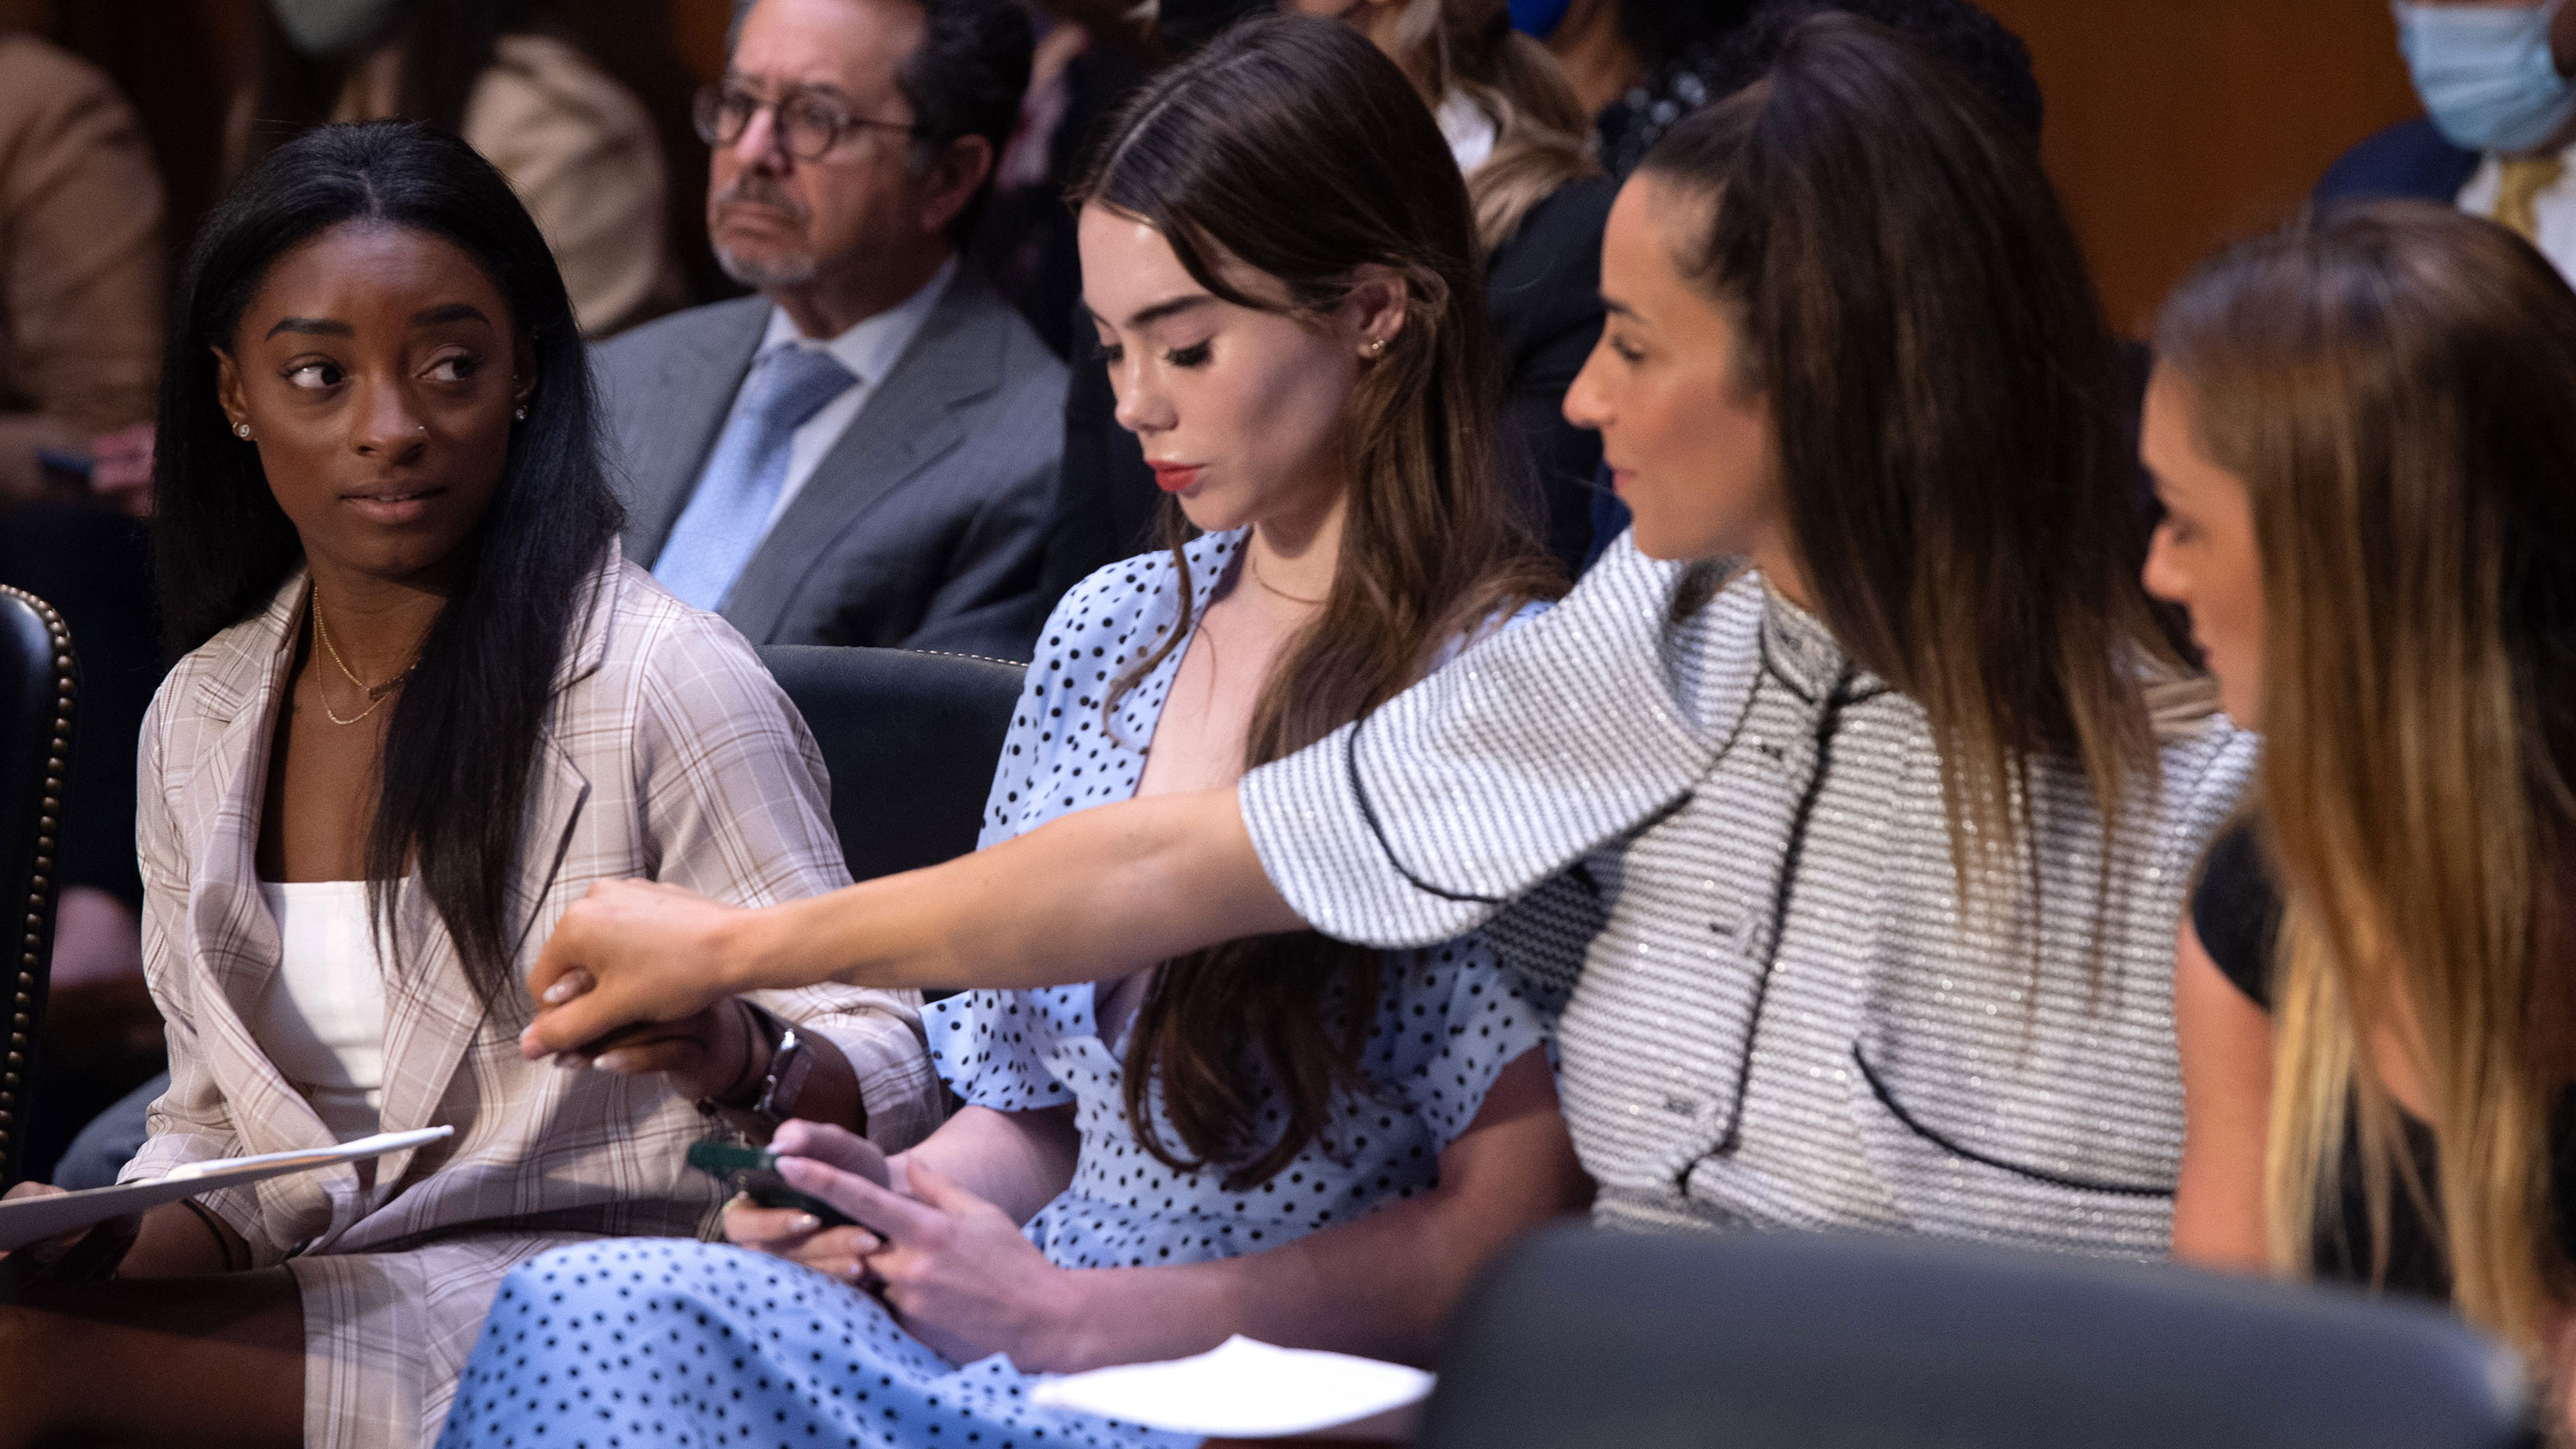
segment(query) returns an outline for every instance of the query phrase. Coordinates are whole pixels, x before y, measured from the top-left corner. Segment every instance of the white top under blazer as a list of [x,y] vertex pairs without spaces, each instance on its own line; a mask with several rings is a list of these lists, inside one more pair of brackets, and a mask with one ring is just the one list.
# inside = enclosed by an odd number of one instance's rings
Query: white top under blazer
[[264,1051],[339,1141],[346,1142],[379,1132],[383,1097],[385,1001],[381,960],[370,924],[364,881],[281,883],[261,881],[260,892],[278,926],[282,949],[278,970],[263,991],[247,1025]]

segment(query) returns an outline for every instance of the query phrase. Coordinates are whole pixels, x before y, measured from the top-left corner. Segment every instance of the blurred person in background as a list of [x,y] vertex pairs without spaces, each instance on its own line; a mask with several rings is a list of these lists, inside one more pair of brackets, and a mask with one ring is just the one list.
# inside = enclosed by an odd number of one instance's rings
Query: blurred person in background
[[1557,63],[1540,43],[1514,30],[1505,0],[1287,0],[1282,9],[1339,19],[1367,36],[1402,68],[1431,109],[1467,182],[1487,271],[1487,303],[1505,374],[1504,422],[1519,451],[1506,453],[1507,476],[1536,490],[1534,525],[1568,571],[1579,568],[1592,542],[1592,485],[1601,455],[1598,435],[1565,421],[1563,397],[1600,335],[1603,316],[1598,289],[1601,238],[1615,190],[1591,159],[1588,117]]
[[711,151],[708,227],[723,267],[758,295],[685,311],[618,338],[594,354],[628,511],[627,549],[687,603],[721,613],[753,643],[900,646],[1027,660],[1050,600],[1037,590],[1044,534],[1061,456],[1065,367],[961,253],[1028,84],[1032,28],[1014,0],[760,0],[739,18],[724,79],[700,92],[697,120]]
[[83,686],[62,843],[62,880],[52,967],[53,1004],[37,1064],[36,1115],[27,1125],[28,1171],[43,1174],[77,1126],[157,1066],[159,1027],[143,987],[140,927],[141,884],[133,853],[135,740],[163,661],[149,602],[148,548],[137,515],[148,511],[150,423],[161,339],[163,189],[133,112],[104,74],[52,45],[0,25],[0,583],[30,591],[62,611],[72,635]]
[[1075,358],[1081,280],[1073,212],[1064,199],[1085,158],[1088,140],[1104,116],[1151,75],[1155,56],[1149,34],[1127,18],[1133,8],[1119,0],[1033,0],[1027,6],[1038,34],[1018,123],[996,164],[993,189],[968,244],[967,254],[1057,354],[1069,361]]
[[1638,119],[1661,115],[1663,126],[1712,98],[1693,76],[1693,68],[1725,34],[1742,21],[1754,0],[1512,0],[1510,11],[1515,28],[1543,42],[1563,67],[1587,116],[1594,119],[1603,157],[1626,154],[1627,170],[1652,142],[1636,142],[1629,133]]
[[2568,169],[2576,141],[2576,7],[2553,0],[2421,0],[2393,5],[2399,46],[2427,115],[2373,135],[2337,160],[2316,188],[2319,203],[2390,197],[2433,201],[2495,220],[2537,246],[2561,272],[2576,275],[2576,179]]
[[422,121],[465,140],[499,167],[534,215],[564,275],[585,335],[598,339],[677,308],[687,301],[685,279],[672,238],[671,191],[663,135],[633,89],[609,73],[564,20],[589,16],[595,29],[644,28],[668,35],[664,6],[621,6],[618,17],[600,16],[597,6],[556,5],[544,0],[270,0],[263,10],[256,74],[236,120],[231,153],[248,165],[307,126],[324,122],[396,118]]
[[86,456],[96,439],[149,419],[159,359],[163,206],[161,186],[136,118],[107,77],[88,64],[30,35],[0,24],[0,508],[34,501],[48,493],[39,451]]

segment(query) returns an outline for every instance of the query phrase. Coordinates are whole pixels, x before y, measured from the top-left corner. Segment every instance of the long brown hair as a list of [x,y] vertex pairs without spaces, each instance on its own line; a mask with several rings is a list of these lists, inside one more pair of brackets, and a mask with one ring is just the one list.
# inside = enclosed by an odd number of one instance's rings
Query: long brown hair
[[1512,27],[1506,0],[1408,0],[1396,21],[1392,53],[1423,82],[1433,105],[1454,91],[1474,103],[1497,128],[1493,151],[1467,181],[1478,243],[1488,253],[1512,237],[1533,207],[1570,181],[1599,173],[1590,146],[1591,122],[1560,66],[1542,43]]
[[1937,746],[1953,863],[1963,904],[2000,902],[1978,888],[2017,861],[2028,876],[2033,760],[2071,757],[2091,783],[2107,843],[2133,789],[2158,775],[2141,673],[2173,661],[2138,582],[2147,534],[2135,504],[2113,342],[2078,247],[2028,138],[1955,72],[1888,28],[1831,12],[1799,23],[1762,81],[1687,120],[1648,155],[1638,172],[1707,200],[1711,222],[1683,264],[1737,322],[1740,386],[1766,397],[1774,422],[1791,538],[1822,618],[1851,657],[1921,705]]
[[2203,451],[2246,485],[2263,571],[2263,815],[2286,897],[2266,1204],[2276,1264],[2295,1273],[2313,1262],[2321,1202],[2335,1201],[2348,1135],[2355,1132],[2383,1272],[2392,1181],[2424,1193],[2369,1043],[2392,1039],[2417,1046],[2439,1152],[2429,1216],[2443,1233],[2457,1304],[2468,1317],[2537,1355],[2549,1300],[2568,1296],[2572,1271],[2547,1224],[2550,1110],[2571,1074],[2567,903],[2576,706],[2576,296],[2541,255],[2503,229],[2430,204],[2390,203],[2330,213],[2225,253],[2183,286],[2163,314],[2161,355],[2194,395]]
[[[1350,405],[1350,490],[1332,585],[1319,615],[1288,643],[1263,689],[1244,744],[1247,767],[1289,755],[1376,707],[1417,678],[1440,647],[1497,611],[1561,591],[1562,583],[1497,483],[1494,459],[1498,390],[1464,183],[1431,117],[1401,71],[1363,38],[1329,21],[1276,16],[1243,24],[1147,86],[1113,117],[1074,202],[1101,206],[1154,225],[1198,284],[1233,304],[1276,310],[1226,279],[1229,260],[1275,279],[1289,296],[1288,315],[1319,320],[1343,302],[1362,267],[1384,267],[1403,279],[1409,313],[1384,354],[1363,371]],[[1123,1086],[1130,1116],[1148,1150],[1177,1169],[1227,1163],[1229,1188],[1259,1182],[1278,1172],[1325,1128],[1335,1093],[1359,1087],[1358,1059],[1381,991],[1376,953],[1300,932],[1231,943],[1161,964],[1132,1029]],[[1180,619],[1160,646],[1114,683],[1104,713],[1175,650],[1192,627],[1186,521],[1169,499],[1163,513],[1179,578]],[[1157,1083],[1177,1149],[1161,1140],[1147,1092]]]

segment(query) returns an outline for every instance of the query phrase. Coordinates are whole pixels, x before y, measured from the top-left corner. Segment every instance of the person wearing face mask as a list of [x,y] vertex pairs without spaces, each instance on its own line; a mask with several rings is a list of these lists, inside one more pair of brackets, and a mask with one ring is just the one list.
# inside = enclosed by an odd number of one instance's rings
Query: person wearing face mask
[[461,137],[500,168],[535,217],[569,289],[585,335],[599,339],[675,309],[687,300],[667,156],[666,138],[632,87],[606,70],[581,32],[666,23],[632,13],[660,8],[619,5],[613,22],[565,0],[270,0],[263,13],[256,78],[237,110],[231,149],[240,170],[306,125],[390,118],[417,120]]
[[2538,247],[2563,274],[2576,275],[2576,125],[2576,5],[2565,0],[2393,0],[2398,43],[2427,116],[2381,131],[2336,160],[2313,193],[2319,205],[2380,198],[2438,201],[2498,222]]

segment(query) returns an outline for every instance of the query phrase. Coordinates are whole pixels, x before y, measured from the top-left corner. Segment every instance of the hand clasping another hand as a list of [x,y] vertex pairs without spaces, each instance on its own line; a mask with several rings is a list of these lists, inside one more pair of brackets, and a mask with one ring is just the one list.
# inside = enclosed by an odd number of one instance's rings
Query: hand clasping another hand
[[530,972],[529,989],[539,1005],[538,1015],[521,1037],[522,1055],[532,1060],[559,1053],[582,1053],[619,1028],[645,1023],[679,1022],[698,1015],[735,992],[726,983],[726,949],[736,928],[751,912],[702,897],[676,886],[640,880],[600,881],[563,916]]

